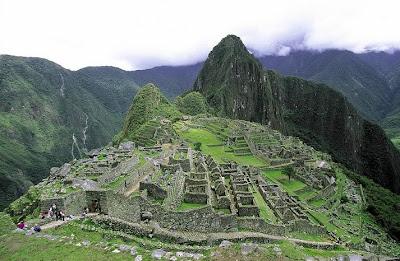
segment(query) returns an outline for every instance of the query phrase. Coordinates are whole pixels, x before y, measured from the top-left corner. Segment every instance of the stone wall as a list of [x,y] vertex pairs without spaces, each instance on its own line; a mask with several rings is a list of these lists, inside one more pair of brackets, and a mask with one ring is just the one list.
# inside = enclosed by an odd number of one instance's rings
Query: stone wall
[[64,211],[66,215],[79,215],[86,206],[87,202],[86,201],[86,192],[82,190],[78,190],[80,191],[72,192],[69,194],[62,197],[44,198],[41,199],[39,203],[40,210],[41,212],[45,212],[53,205],[51,204],[56,204],[58,210]]
[[64,202],[65,198],[63,197],[54,197],[52,198],[44,198],[40,199],[39,206],[41,212],[45,212],[54,204],[56,204],[57,208],[61,210],[65,210],[65,207]]
[[237,218],[237,223],[239,228],[248,229],[254,231],[261,232],[266,234],[275,235],[284,235],[286,231],[286,227],[283,225],[279,225],[266,223],[264,219],[262,218],[249,218],[243,217],[245,218]]
[[122,174],[126,174],[130,172],[139,162],[139,155],[135,153],[132,158],[122,162],[114,168],[109,171],[108,173],[101,176],[97,179],[98,184],[101,186],[108,184],[118,179],[118,177]]
[[327,231],[326,227],[311,223],[309,221],[300,219],[290,222],[286,226],[288,232],[296,232],[296,231],[305,233],[306,234],[324,235],[328,232]]
[[145,237],[152,233],[153,229],[149,226],[145,226],[134,223],[130,223],[120,219],[112,217],[97,217],[92,219],[95,224],[99,225],[103,228],[106,228],[111,229],[115,231],[121,231],[128,234],[140,236]]
[[190,192],[186,192],[184,198],[184,202],[187,203],[194,203],[203,204],[207,204],[208,196],[206,193],[200,193]]
[[95,190],[91,191],[86,191],[86,205],[89,209],[89,212],[93,212],[93,201],[97,201],[98,202],[97,206],[98,210],[97,212],[99,213],[103,213],[107,214],[108,212],[107,192],[106,190]]
[[207,206],[199,208],[182,211],[166,211],[160,206],[152,205],[150,211],[153,215],[153,218],[159,222],[160,226],[165,227],[174,227],[178,230],[188,231],[209,232],[237,231],[237,220],[235,215],[228,215],[218,214],[214,213],[211,206]]
[[165,199],[167,196],[167,191],[158,185],[154,183],[140,182],[140,186],[139,190],[141,191],[143,190],[147,190],[148,196],[149,196],[155,199]]
[[141,213],[143,208],[148,204],[146,199],[141,196],[127,197],[118,193],[115,193],[111,191],[108,191],[107,196],[108,210],[108,214],[110,217],[114,217],[130,222],[139,222],[141,218]]
[[87,193],[83,190],[78,190],[80,191],[73,192],[66,196],[64,201],[65,207],[65,214],[68,215],[72,214],[75,215],[79,215],[87,205],[86,194]]
[[130,174],[128,178],[127,178],[122,182],[121,182],[115,190],[117,192],[122,194],[136,182],[141,176],[149,171],[150,171],[150,169],[154,167],[154,164],[150,161],[144,165],[139,169]]

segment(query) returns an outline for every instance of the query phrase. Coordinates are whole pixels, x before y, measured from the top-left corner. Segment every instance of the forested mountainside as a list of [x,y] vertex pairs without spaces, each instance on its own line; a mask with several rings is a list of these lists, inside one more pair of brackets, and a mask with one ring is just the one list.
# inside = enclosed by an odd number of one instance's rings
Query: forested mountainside
[[198,73],[203,65],[203,63],[197,63],[197,64],[185,66],[163,66],[157,67],[150,69],[144,70],[140,70],[129,72],[129,74],[136,83],[142,86],[150,82],[153,83],[160,88],[165,96],[170,100],[172,100],[176,97],[180,95],[184,92],[190,89],[198,74]]
[[135,82],[121,77],[117,69],[108,69],[110,78],[86,74],[82,71],[74,72],[66,69],[48,60],[37,58],[29,58],[1,55],[0,60],[0,156],[0,210],[17,197],[24,193],[29,186],[48,176],[50,168],[59,165],[68,160],[79,158],[88,150],[106,145],[121,128],[127,110],[133,97],[139,88]]
[[400,180],[400,153],[393,145],[380,127],[363,119],[343,95],[325,85],[320,84],[294,77],[285,77],[273,71],[265,70],[257,59],[251,55],[238,37],[230,35],[225,38],[213,49],[205,63],[194,85],[193,90],[202,93],[210,104],[219,115],[236,119],[243,119],[268,124],[286,134],[298,136],[318,149],[331,153],[336,160],[392,190],[398,193]]
[[326,84],[345,95],[363,117],[382,126],[387,134],[398,147],[400,143],[400,98],[400,51],[390,54],[383,52],[372,52],[361,54],[356,54],[350,51],[336,50],[323,51],[325,52],[298,51],[290,53],[288,56],[267,56],[260,58],[261,63],[268,69],[273,69],[285,75],[296,76]]

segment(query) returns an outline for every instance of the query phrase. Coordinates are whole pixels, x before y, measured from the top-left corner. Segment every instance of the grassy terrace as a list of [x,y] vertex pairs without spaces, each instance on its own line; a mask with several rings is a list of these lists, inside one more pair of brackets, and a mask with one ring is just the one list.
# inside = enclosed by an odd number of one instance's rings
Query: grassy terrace
[[276,218],[272,211],[265,202],[257,188],[253,188],[253,195],[256,202],[260,210],[260,215],[269,223],[276,223]]
[[212,156],[216,161],[220,163],[225,163],[224,159],[231,160],[244,165],[251,165],[257,167],[266,166],[266,163],[262,161],[256,157],[252,155],[246,156],[237,156],[233,155],[232,150],[225,146],[210,147],[206,145],[210,145],[221,144],[221,142],[216,135],[206,130],[202,129],[189,129],[185,131],[181,131],[182,127],[178,125],[180,127],[175,128],[179,136],[192,143],[200,142],[202,144],[201,149],[204,153]]
[[180,211],[184,210],[189,209],[197,208],[205,206],[205,204],[193,203],[188,203],[182,202],[180,206],[179,206],[177,210]]

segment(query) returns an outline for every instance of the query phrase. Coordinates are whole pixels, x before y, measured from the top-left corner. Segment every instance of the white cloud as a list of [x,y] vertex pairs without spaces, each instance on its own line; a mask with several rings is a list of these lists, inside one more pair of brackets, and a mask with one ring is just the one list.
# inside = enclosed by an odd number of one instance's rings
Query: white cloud
[[86,66],[111,65],[130,70],[147,68],[159,65],[177,65],[194,63],[205,59],[210,50],[227,34],[235,34],[241,37],[247,46],[257,55],[270,54],[286,55],[290,50],[303,49],[322,50],[328,48],[338,48],[361,52],[369,50],[379,50],[388,51],[400,48],[400,36],[397,32],[397,26],[400,22],[400,17],[396,14],[398,7],[395,1],[310,1],[273,1],[251,0],[246,1],[208,0],[200,1],[168,0],[127,1],[120,0],[108,1],[90,1],[0,0],[0,28],[1,34],[0,53],[14,55],[43,57],[56,62],[67,68],[75,70]]

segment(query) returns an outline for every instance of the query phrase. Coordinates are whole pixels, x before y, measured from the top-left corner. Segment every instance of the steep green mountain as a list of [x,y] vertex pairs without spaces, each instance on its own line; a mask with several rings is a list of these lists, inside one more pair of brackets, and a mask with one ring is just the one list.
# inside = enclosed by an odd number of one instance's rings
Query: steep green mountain
[[180,118],[182,115],[168,100],[154,84],[149,83],[144,86],[139,91],[134,98],[132,103],[128,111],[122,131],[117,138],[119,142],[118,143],[126,139],[134,140],[140,136],[143,135],[141,127],[155,117],[159,117],[166,118],[173,120]]
[[[123,123],[124,116],[133,96],[139,87],[132,81],[125,81],[113,76],[114,82],[87,75],[83,72],[73,72],[45,59],[16,57],[4,55],[0,57],[0,196],[0,210],[4,207],[27,189],[32,183],[36,183],[48,176],[49,169],[73,158],[80,158],[84,151],[107,144],[110,140],[120,129]],[[115,70],[109,74],[117,74]]]
[[277,93],[272,91],[271,87],[267,82],[264,76],[264,69],[259,61],[258,61],[249,53],[244,45],[238,37],[232,35],[223,39],[210,53],[194,84],[193,90],[199,92],[204,95],[207,101],[219,115],[237,119],[245,119],[265,124],[269,124],[276,129],[285,130],[285,126],[282,117],[281,107],[277,101]]
[[202,93],[213,108],[222,115],[237,119],[241,119],[271,124],[271,126],[287,134],[297,136],[318,149],[331,153],[336,160],[393,191],[400,193],[400,153],[393,145],[380,127],[365,120],[359,116],[356,110],[343,95],[325,85],[320,84],[294,77],[285,77],[274,71],[269,71],[262,69],[261,64],[248,52],[239,38],[231,35],[223,39],[211,52],[194,85],[193,90]]
[[205,113],[210,112],[210,108],[204,96],[201,94],[197,92],[189,92],[189,93],[179,96],[174,100],[174,104],[179,111],[185,114],[190,115],[196,115]]
[[385,76],[355,54],[349,51],[331,50],[320,53],[316,53],[305,51],[295,52],[286,56],[270,56],[259,58],[266,69],[274,69],[285,75],[297,76],[317,82],[323,83],[344,94],[351,103],[357,108],[361,115],[371,121],[378,122],[383,119],[390,109],[391,97],[391,91],[389,83]]
[[327,84],[336,90],[342,92],[357,109],[364,118],[380,124],[391,139],[400,149],[400,125],[396,119],[400,117],[399,111],[400,105],[400,52],[396,52],[392,54],[381,52],[371,52],[360,54],[356,54],[348,51],[332,50],[319,53],[307,51],[297,51],[292,53],[287,56],[267,56],[259,59],[265,67],[270,69],[274,69],[285,75],[298,76],[307,79]]

